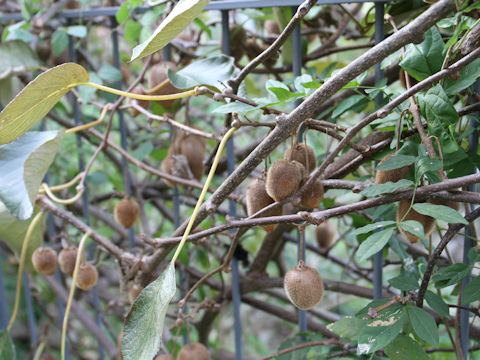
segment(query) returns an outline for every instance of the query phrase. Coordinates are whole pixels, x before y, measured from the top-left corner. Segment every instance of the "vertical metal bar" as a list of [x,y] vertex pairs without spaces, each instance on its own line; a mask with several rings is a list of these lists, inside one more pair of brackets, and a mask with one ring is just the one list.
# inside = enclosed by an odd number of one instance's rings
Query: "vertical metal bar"
[[[460,313],[460,338],[462,351],[464,359],[468,359],[469,339],[469,325],[470,311],[461,308]],[[471,238],[472,234],[468,225],[465,229],[465,233],[463,251],[463,263],[469,265],[471,264],[468,254],[473,246],[473,242]],[[474,130],[472,134],[469,137],[468,151],[474,154],[478,154],[479,134],[478,130]],[[464,292],[465,288],[471,280],[471,273],[462,282],[462,293]],[[473,116],[472,116],[469,123],[470,128],[475,128],[479,125]],[[480,91],[480,81],[477,81],[474,85],[474,92],[478,94]],[[468,191],[476,192],[477,188],[476,183],[468,187]],[[470,211],[473,211],[475,208],[474,204],[470,204]],[[476,173],[478,170],[475,166],[473,173]],[[480,112],[476,114],[480,116]]]
[[[96,321],[99,327],[102,327],[102,323],[99,300],[98,293],[98,287],[96,284],[90,291],[92,298],[96,317]],[[86,224],[90,226],[90,217],[88,197],[88,189],[86,186],[82,198],[82,214],[85,219]],[[72,99],[74,114],[74,120],[76,125],[82,124],[82,116],[80,108],[73,93],[70,94]],[[69,41],[68,50],[70,61],[77,62],[77,59],[74,41],[73,37],[69,35],[68,40]],[[85,169],[85,163],[81,150],[79,153],[79,170],[82,171]],[[92,242],[88,247],[88,258],[91,259],[94,257],[94,243]],[[103,360],[105,355],[104,349],[100,344],[98,348],[99,352],[99,359]],[[80,150],[82,146],[81,138],[77,133],[76,137],[77,141],[77,146]]]
[[[235,360],[243,360],[242,339],[241,318],[240,313],[241,297],[239,285],[239,272],[238,261],[234,256],[231,263],[232,273],[232,293],[234,317],[235,354]],[[227,10],[221,10],[222,26],[222,52],[227,55],[230,55],[230,40],[229,15]],[[227,166],[228,174],[230,174],[234,171],[235,167],[234,140],[233,135],[227,143]],[[234,201],[230,199],[229,202],[229,212],[231,216],[236,217],[237,213],[236,209],[236,205]]]
[[[382,299],[383,263],[383,252],[379,250],[374,256],[373,262],[374,274],[373,282],[374,284],[374,299]],[[384,4],[380,2],[375,2],[375,41],[377,44],[384,40]],[[380,82],[383,77],[383,72],[380,67],[380,63],[375,64],[375,81],[376,83]],[[376,104],[380,105],[383,100],[382,93],[379,93],[376,98]]]
[[2,249],[0,249],[0,330],[4,330],[7,326],[9,321],[8,306],[7,296],[6,293],[3,272],[3,265],[4,255]]
[[23,275],[23,286],[24,296],[27,314],[27,318],[29,333],[31,348],[35,348],[37,343],[37,339],[36,322],[34,312],[32,299],[30,287],[29,283],[29,279],[26,272],[24,270]]

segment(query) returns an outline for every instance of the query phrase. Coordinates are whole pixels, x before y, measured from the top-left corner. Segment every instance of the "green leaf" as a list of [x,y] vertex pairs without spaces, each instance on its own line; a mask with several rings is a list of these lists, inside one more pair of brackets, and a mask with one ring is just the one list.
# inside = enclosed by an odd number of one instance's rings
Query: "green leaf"
[[480,277],[475,277],[477,278],[473,278],[471,282],[467,284],[464,291],[462,295],[462,304],[468,304],[475,301],[480,300]]
[[69,26],[67,29],[67,34],[75,37],[82,38],[86,36],[87,34],[87,30],[86,26],[80,25],[76,25],[74,26]]
[[11,214],[21,220],[29,219],[33,212],[33,208],[39,187],[48,168],[52,162],[59,147],[63,133],[63,131],[47,131],[43,132],[30,132],[25,134],[16,140],[8,144],[0,145],[0,181],[0,199],[7,208]]
[[435,281],[435,285],[437,288],[441,288],[456,284],[461,280],[470,274],[471,269],[468,265],[461,263],[457,263],[446,267],[439,269],[438,273],[434,275],[432,279]]
[[357,105],[366,105],[368,102],[368,98],[362,95],[353,95],[342,101],[336,106],[332,114],[332,117],[335,118],[341,115],[345,112],[352,109],[353,108]]
[[460,78],[456,80],[452,80],[447,77],[444,80],[443,87],[447,95],[454,95],[459,92],[467,88],[473,84],[480,76],[480,59],[477,59],[472,62],[463,68],[460,72],[461,74]]
[[142,26],[136,21],[131,19],[126,22],[125,27],[125,39],[131,42],[136,42],[138,39],[140,35],[142,30]]
[[391,193],[399,189],[411,187],[414,183],[411,181],[406,179],[402,179],[397,182],[387,182],[383,184],[374,184],[369,186],[363,190],[360,194],[366,197],[373,197],[377,196],[381,194]]
[[372,223],[356,229],[350,234],[355,235],[356,235],[368,233],[379,229],[383,227],[389,226],[395,224],[395,222],[393,221],[380,221],[378,222]]
[[358,339],[357,354],[360,355],[372,353],[383,348],[393,341],[402,329],[403,324],[405,320],[404,310],[400,308],[397,312],[393,313],[386,319],[375,319],[360,331]]
[[335,322],[328,325],[327,326],[328,329],[341,337],[354,341],[358,338],[358,335],[361,329],[367,324],[367,320],[364,320],[357,317],[351,316],[346,316],[339,320]]
[[29,45],[22,41],[16,40],[5,42],[0,44],[0,57],[2,60],[0,63],[0,80],[8,78],[8,77],[18,75],[31,70],[37,69],[40,65],[36,54],[30,47]]
[[407,313],[410,320],[412,326],[416,334],[422,339],[436,347],[440,346],[439,345],[439,339],[438,328],[434,319],[428,312],[421,308],[413,306],[409,306],[407,309]]
[[430,307],[440,315],[441,315],[445,317],[449,317],[450,316],[449,312],[449,308],[447,304],[445,302],[442,297],[436,294],[431,291],[427,290],[425,294],[425,299]]
[[143,161],[146,157],[150,155],[154,148],[152,142],[148,141],[144,141],[146,142],[142,142],[140,146],[136,149],[134,150],[132,155],[137,159],[141,161]]
[[450,125],[456,124],[459,120],[459,116],[457,112],[441,85],[437,84],[437,85],[428,90],[426,94],[423,97],[425,117],[428,123],[433,124],[439,124],[446,129]]
[[283,102],[288,100],[292,98],[301,97],[307,95],[304,93],[294,93],[290,91],[280,87],[271,87],[267,89],[274,94],[280,102]]
[[410,44],[407,47],[404,59],[401,61],[400,66],[417,80],[421,81],[439,71],[442,65],[444,56],[442,55],[444,44],[441,35],[434,26],[425,32],[425,40],[419,45]]
[[58,56],[64,52],[67,49],[68,45],[68,36],[66,32],[62,29],[58,29],[52,34],[51,43],[53,54],[54,56]]
[[225,104],[218,107],[211,112],[216,113],[222,113],[222,114],[235,112],[238,113],[245,113],[249,111],[257,109],[256,108],[256,107],[240,102],[230,102],[232,103]]
[[124,2],[120,7],[117,12],[115,16],[118,23],[120,24],[124,22],[128,17],[129,13],[129,4],[128,2]]
[[79,84],[88,82],[89,78],[88,74],[83,67],[74,63],[66,63],[48,70],[39,75],[24,88],[3,110],[0,114],[0,145],[8,143],[21,136],[45,116],[61,98],[65,94],[73,87]]
[[417,158],[416,164],[417,170],[416,175],[418,179],[424,174],[430,171],[436,171],[442,168],[442,163],[439,159],[435,158],[431,158],[428,156],[419,156],[421,157]]
[[109,82],[117,82],[122,80],[122,74],[120,70],[108,63],[104,63],[98,72],[98,76],[102,79]]
[[407,220],[399,223],[399,226],[404,230],[418,237],[423,240],[425,237],[425,233],[423,225],[419,222],[414,220]]
[[459,212],[447,206],[427,203],[417,203],[413,205],[413,209],[419,213],[425,215],[430,216],[438,220],[441,220],[450,223],[454,224],[458,223],[468,225],[468,222],[462,217]]
[[413,156],[397,154],[397,155],[390,158],[386,160],[381,164],[377,165],[377,170],[391,170],[400,168],[406,166],[408,166],[414,163],[416,159],[417,158]]
[[393,233],[394,228],[389,228],[384,230],[377,232],[368,237],[364,242],[362,242],[356,254],[357,260],[359,261],[363,261],[367,259],[374,254],[381,250],[388,242]]
[[394,341],[387,346],[386,346],[384,350],[389,359],[394,360],[428,360],[429,358],[427,354],[420,344],[408,336],[400,334],[396,337]]
[[176,73],[168,70],[168,76],[172,84],[179,89],[186,89],[201,85],[206,85],[221,89],[221,84],[220,82],[228,80],[234,72],[234,59],[224,55],[216,55],[194,62]]
[[142,58],[155,52],[163,48],[192,22],[194,18],[198,16],[209,2],[209,0],[180,0],[170,13],[157,28],[148,40],[134,48],[132,54],[131,61]]
[[16,358],[15,347],[10,337],[8,332],[5,330],[0,330],[0,359],[11,360],[17,359]]
[[122,354],[124,360],[151,360],[157,353],[161,344],[164,322],[168,306],[176,292],[175,271],[174,264],[171,262],[159,277],[142,291],[136,299],[125,321],[124,333],[122,343]]
[[388,283],[395,288],[400,289],[398,290],[406,291],[415,290],[419,288],[418,280],[415,277],[404,274],[388,280]]

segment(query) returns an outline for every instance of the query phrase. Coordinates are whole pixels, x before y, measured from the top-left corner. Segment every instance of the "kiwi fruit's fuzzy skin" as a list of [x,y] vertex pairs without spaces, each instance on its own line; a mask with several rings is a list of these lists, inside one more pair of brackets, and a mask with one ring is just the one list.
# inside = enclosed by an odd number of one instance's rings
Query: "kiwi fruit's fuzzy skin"
[[204,171],[204,166],[203,162],[205,153],[206,146],[205,139],[191,134],[183,134],[178,137],[175,141],[176,153],[183,155],[187,158],[190,169],[194,177],[199,181],[201,181]]
[[[383,184],[387,182],[396,182],[400,180],[405,178],[409,172],[410,166],[406,166],[391,170],[376,170],[375,183],[378,184]],[[387,160],[397,155],[395,154],[389,154],[380,161],[378,165],[380,165]]]
[[34,267],[37,272],[43,275],[53,275],[57,268],[57,254],[52,248],[46,247],[42,247],[36,249],[32,255],[32,262]]
[[302,261],[300,261],[297,266],[289,270],[286,274],[284,280],[284,288],[289,299],[297,308],[304,310],[311,309],[322,299],[324,291],[323,282],[318,272],[314,269],[308,266]]
[[329,221],[325,221],[318,225],[315,230],[316,240],[319,247],[328,249],[332,247],[334,243],[336,234],[336,229],[334,225]]
[[281,30],[277,21],[272,19],[267,19],[264,24],[264,28],[267,34],[270,35],[279,35],[281,32]]
[[263,50],[262,46],[258,44],[255,38],[250,38],[246,40],[245,45],[245,51],[249,60],[253,60],[255,58],[261,53],[263,52]]
[[60,270],[65,274],[72,276],[74,269],[76,261],[77,253],[77,249],[75,248],[65,248],[60,251],[60,252],[58,256],[58,262]]
[[[144,109],[148,110],[150,103],[150,101],[146,100],[136,100],[139,106],[143,107]],[[141,95],[145,95],[145,90],[141,87],[137,87],[130,92]],[[140,113],[139,111],[134,108],[130,108],[129,110],[132,117],[137,117]],[[134,99],[130,98],[129,97],[127,101],[130,105]]]
[[164,355],[160,355],[156,356],[154,360],[175,360],[175,359],[172,355],[162,354]]
[[116,221],[122,225],[127,228],[131,227],[137,219],[139,214],[139,207],[138,203],[134,200],[125,198],[116,204],[114,211],[114,216]]
[[[148,84],[150,89],[152,89],[167,79],[168,79],[167,68],[174,72],[178,71],[177,70],[176,65],[171,62],[164,61],[157,64],[151,67],[148,78]],[[169,83],[158,90],[151,95],[168,95],[178,93],[179,90],[169,82]],[[161,106],[166,109],[170,109],[174,106],[178,99],[174,99],[170,100],[157,101]]]
[[268,171],[266,181],[266,190],[268,195],[276,201],[280,201],[294,194],[298,189],[304,177],[305,170],[302,164],[297,161],[278,160],[272,164],[272,165]]
[[230,54],[235,60],[237,62],[242,58],[245,53],[244,45],[247,39],[247,34],[245,30],[242,26],[238,25],[230,26]]
[[85,263],[80,265],[76,281],[76,285],[81,289],[85,291],[89,290],[91,288],[97,284],[98,278],[98,272],[94,265],[89,263]]
[[203,344],[194,342],[186,345],[181,348],[177,356],[177,360],[210,360],[210,356],[207,348]]
[[[294,160],[300,162],[304,167],[308,173],[314,170],[316,166],[316,158],[315,153],[313,148],[303,143],[296,143],[291,147],[287,149],[284,155],[284,160]],[[308,163],[306,162],[308,157]]]
[[[252,180],[247,189],[246,196],[247,211],[249,216],[250,216],[269,205],[275,202],[266,192],[265,180],[262,178],[258,178]],[[282,207],[280,206],[276,208],[267,211],[260,217],[277,216],[282,215]],[[276,228],[277,224],[262,225],[261,227],[268,232],[272,231]]]
[[[432,231],[434,227],[435,223],[435,219],[429,216],[421,214],[417,212],[412,208],[405,217],[405,215],[409,208],[411,203],[410,199],[400,201],[397,210],[397,217],[396,215],[397,222],[409,220],[413,220],[417,221],[423,225],[425,236],[428,236]],[[405,235],[411,243],[415,243],[419,241],[418,237],[406,231],[400,226],[399,228],[403,235]]]
[[[324,197],[324,188],[321,180],[318,179],[312,183],[301,196],[300,206],[311,209],[317,208]],[[306,178],[303,183],[306,182]]]

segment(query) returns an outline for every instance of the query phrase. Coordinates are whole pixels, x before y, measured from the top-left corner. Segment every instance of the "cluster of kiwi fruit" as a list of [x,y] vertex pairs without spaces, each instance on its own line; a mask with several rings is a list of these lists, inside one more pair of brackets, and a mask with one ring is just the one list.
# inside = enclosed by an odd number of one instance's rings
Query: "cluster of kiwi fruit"
[[117,222],[126,228],[130,228],[135,223],[138,218],[139,214],[139,207],[138,203],[134,200],[127,196],[117,203],[114,209],[114,217]]
[[[162,163],[162,170],[168,174],[187,179],[195,178],[196,180],[201,181],[204,171],[204,166],[203,162],[206,148],[206,143],[204,138],[193,134],[182,131],[180,131],[174,138],[169,148],[167,156]],[[167,185],[174,187],[177,185],[167,180],[166,181]]]
[[[53,275],[58,267],[66,275],[72,276],[75,268],[77,253],[77,249],[72,247],[68,247],[61,250],[57,257],[55,250],[49,247],[40,247],[35,250],[32,255],[32,263],[35,269],[39,274],[46,275]],[[82,259],[77,276],[76,285],[83,290],[88,290],[96,284],[98,280],[98,272],[94,265],[86,262]]]

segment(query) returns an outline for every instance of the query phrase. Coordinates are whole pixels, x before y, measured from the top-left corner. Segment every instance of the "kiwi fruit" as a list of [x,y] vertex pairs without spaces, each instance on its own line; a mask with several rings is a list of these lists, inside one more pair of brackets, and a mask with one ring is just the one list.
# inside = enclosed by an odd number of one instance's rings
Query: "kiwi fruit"
[[249,60],[253,60],[255,58],[261,53],[263,52],[263,49],[257,42],[254,38],[250,38],[246,40],[245,45],[245,49],[247,56]]
[[[324,188],[321,180],[317,178],[312,184],[308,186],[304,193],[301,196],[300,206],[311,209],[317,208],[323,199],[324,195]],[[306,182],[309,178],[305,178],[302,184]]]
[[[150,102],[151,101],[145,100],[136,100],[139,106],[143,107],[144,109],[148,110]],[[145,95],[145,91],[144,91],[143,87],[137,87],[131,91],[132,93],[141,95]],[[129,111],[132,116],[133,117],[137,117],[140,113],[141,112],[136,109],[132,107],[128,109],[130,110]],[[127,103],[130,104],[135,99],[129,98],[128,97]]]
[[294,194],[298,189],[304,177],[305,170],[302,164],[297,161],[278,160],[272,164],[272,165],[268,171],[266,181],[266,190],[268,195],[276,201],[280,201]]
[[[191,170],[187,159],[184,155],[178,154],[169,153],[162,163],[162,170],[168,174],[172,175],[186,179],[193,179],[193,175]],[[177,186],[177,183],[166,179],[164,179],[165,183],[169,186],[173,188]]]
[[[401,84],[403,88],[407,89],[406,79],[405,72],[403,69],[400,69],[399,75],[399,79]],[[419,83],[418,82],[418,81],[411,76],[410,77],[410,85],[411,87]]]
[[289,299],[293,305],[302,310],[307,310],[312,308],[322,299],[324,291],[323,282],[318,272],[314,269],[306,265],[303,261],[299,261],[298,265],[287,272],[284,279],[284,288]]
[[81,289],[85,291],[88,290],[97,284],[98,278],[98,272],[94,265],[90,263],[85,263],[80,265],[76,281],[76,285]]
[[207,348],[203,344],[194,342],[186,345],[181,348],[177,356],[177,360],[210,360],[210,356]]
[[[251,181],[247,189],[246,196],[247,211],[249,216],[250,216],[269,205],[275,202],[266,192],[265,179],[261,178],[256,178]],[[282,207],[278,207],[267,211],[261,217],[278,216],[282,215]],[[265,231],[270,232],[276,228],[277,224],[270,224],[268,225],[263,225],[261,226]]]
[[303,165],[307,173],[308,174],[316,168],[316,158],[315,153],[312,147],[307,145],[303,143],[296,143],[291,147],[287,149],[284,155],[284,160],[293,160],[297,161]]
[[[387,182],[396,182],[400,180],[405,178],[409,172],[410,166],[406,166],[391,170],[377,170],[375,177],[375,184],[383,184]],[[384,157],[379,163],[378,165],[380,165],[387,160],[392,158],[396,156],[396,154],[389,154]]]
[[57,268],[57,254],[52,248],[46,247],[42,247],[36,249],[32,255],[32,262],[34,267],[37,272],[43,275],[53,275]]
[[65,274],[68,275],[72,276],[73,274],[76,261],[77,253],[77,249],[75,248],[65,248],[60,251],[60,252],[58,256],[58,262],[60,270]]
[[324,221],[324,222],[318,225],[315,230],[316,240],[319,247],[328,249],[332,247],[335,241],[336,231],[335,227],[332,223],[328,221]]
[[126,228],[130,227],[134,224],[138,217],[139,213],[139,205],[134,199],[125,198],[117,203],[114,209],[114,214],[115,220]]
[[[434,227],[435,223],[435,219],[429,216],[418,213],[413,208],[408,211],[410,207],[411,201],[410,199],[400,201],[398,206],[396,220],[397,218],[397,222],[409,220],[417,221],[423,225],[425,236],[428,236],[432,231]],[[415,243],[419,241],[419,238],[413,234],[406,231],[400,226],[399,228],[403,235],[405,235],[410,242]]]
[[230,26],[230,54],[235,60],[236,63],[242,58],[245,53],[244,45],[247,39],[247,34],[245,30],[242,26],[238,25]]
[[164,354],[162,355],[160,355],[156,356],[154,360],[175,360],[175,359],[172,355]]
[[[148,78],[148,84],[150,89],[152,89],[168,79],[167,70],[168,69],[175,72],[178,71],[174,63],[165,61],[166,62],[161,62],[151,67]],[[169,83],[156,91],[151,94],[153,95],[168,95],[178,93],[179,90],[169,82]],[[166,109],[170,109],[174,106],[178,99],[173,99],[169,100],[157,101],[161,106]]]
[[204,138],[191,134],[181,134],[175,141],[175,147],[176,153],[183,155],[187,158],[190,169],[195,179],[201,181],[204,171],[204,166],[203,162],[205,153],[206,144]]
[[265,20],[264,27],[266,34],[271,35],[279,35],[281,32],[280,27],[277,21],[272,19]]

